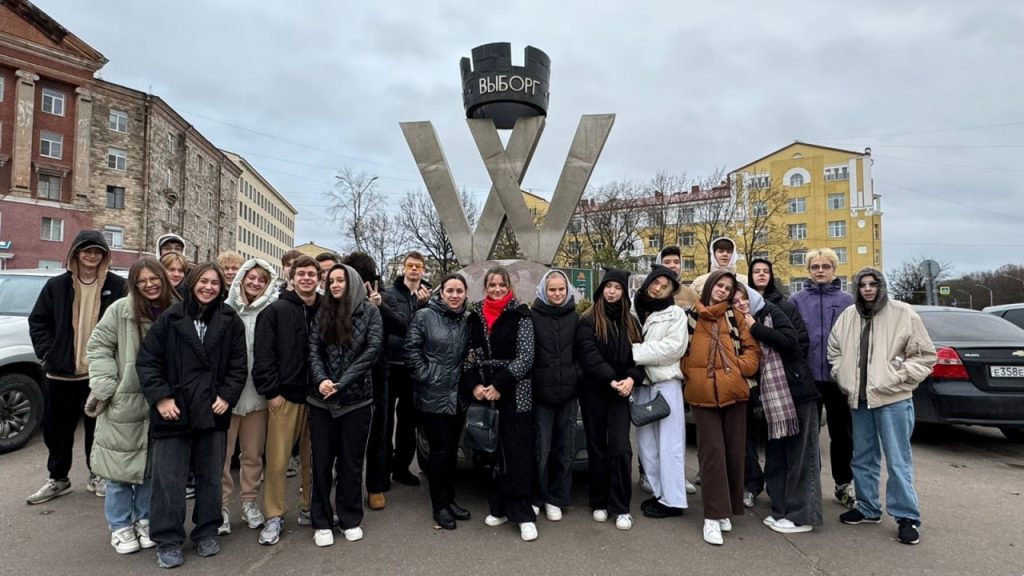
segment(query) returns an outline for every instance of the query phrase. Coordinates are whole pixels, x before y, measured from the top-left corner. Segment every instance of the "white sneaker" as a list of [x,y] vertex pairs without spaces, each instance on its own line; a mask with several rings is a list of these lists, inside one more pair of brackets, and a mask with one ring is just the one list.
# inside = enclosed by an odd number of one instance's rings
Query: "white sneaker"
[[122,554],[128,554],[136,552],[140,549],[140,544],[131,525],[112,532],[111,537],[111,544],[117,553]]
[[697,490],[696,486],[687,479],[685,482],[685,490],[688,495],[696,494]]
[[242,516],[246,521],[250,529],[259,529],[264,524],[265,519],[257,503],[253,501],[247,501],[242,503]]
[[730,532],[732,529],[731,519],[727,518],[726,519],[722,519],[718,521],[722,532]]
[[645,492],[649,494],[653,494],[653,489],[646,474],[641,474],[639,480],[639,486],[641,491]]
[[489,514],[486,516],[484,521],[487,526],[494,527],[499,526],[506,523],[508,520],[506,516],[498,517]]
[[218,535],[230,534],[231,531],[230,518],[228,510],[225,506],[222,510],[222,523],[218,529]]
[[156,546],[156,544],[150,537],[150,523],[148,519],[140,520],[135,523],[134,528],[137,538],[142,549],[150,549]]
[[769,527],[776,532],[788,534],[810,532],[813,528],[809,525],[796,525],[789,519],[784,518],[776,521],[771,525]]
[[528,542],[536,540],[539,537],[535,522],[527,522],[519,524],[522,540]]
[[535,516],[538,515],[539,515],[540,511],[540,507],[539,507],[535,505],[531,505],[531,507]]
[[769,515],[763,519],[763,524],[769,527],[772,527],[776,522],[777,521],[773,516]]
[[90,474],[90,476],[86,486],[87,491],[94,493],[97,497],[105,497],[106,491],[107,480],[95,474]]
[[547,520],[552,521],[561,521],[563,517],[562,511],[560,507],[550,504],[545,504],[544,507]]
[[743,503],[744,507],[748,508],[753,508],[755,504],[755,496],[752,492],[744,491],[743,496]]
[[334,544],[334,538],[333,529],[316,529],[314,536],[314,541],[316,546],[321,547],[326,547]]
[[606,522],[608,519],[608,514],[607,510],[603,509],[598,509],[593,511],[592,516],[595,521],[600,522]]
[[720,524],[717,520],[705,519],[703,531],[703,537],[706,542],[713,545],[722,545],[724,541],[721,530]]
[[629,514],[621,514],[617,516],[615,524],[616,528],[620,530],[630,530],[633,525],[633,517]]
[[360,526],[355,528],[345,529],[344,531],[344,535],[347,541],[352,542],[358,541],[364,538],[363,532]]

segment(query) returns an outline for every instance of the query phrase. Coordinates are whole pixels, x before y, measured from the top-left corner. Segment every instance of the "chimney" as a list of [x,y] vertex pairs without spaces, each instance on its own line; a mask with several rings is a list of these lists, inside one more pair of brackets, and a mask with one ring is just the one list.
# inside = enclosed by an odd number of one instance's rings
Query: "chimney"
[[692,185],[691,188],[690,193],[693,194],[699,194],[700,192],[700,186],[698,185]]

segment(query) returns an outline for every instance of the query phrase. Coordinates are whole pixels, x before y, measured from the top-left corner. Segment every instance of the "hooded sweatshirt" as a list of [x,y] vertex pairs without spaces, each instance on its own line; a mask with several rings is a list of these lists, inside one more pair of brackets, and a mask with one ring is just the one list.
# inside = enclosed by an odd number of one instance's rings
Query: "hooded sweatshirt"
[[[682,284],[681,272],[676,278],[679,284],[678,288],[674,294],[674,300],[676,305],[686,310],[692,307],[695,302],[699,299],[699,294],[690,286]],[[659,254],[655,265],[659,265],[663,266],[663,258],[665,250],[662,250]]]
[[[686,312],[674,302],[673,294],[677,293],[678,283],[673,272],[665,266],[656,265],[641,286],[635,297],[635,310],[642,323],[642,342],[632,343],[632,353],[636,364],[644,367],[647,385],[673,380],[682,381],[680,361],[687,348],[689,340]],[[670,281],[671,291],[664,298],[654,298],[648,295],[649,288],[655,280],[663,277]]]
[[[547,404],[556,404],[575,398],[579,381],[579,372],[574,351],[576,330],[579,318],[575,308],[577,299],[576,291],[565,274],[558,270],[551,270],[541,278],[536,291],[537,297],[530,310],[534,326],[535,347],[533,369],[533,392],[535,401]],[[561,305],[551,305],[546,293],[548,279],[556,275],[561,276],[566,283],[568,296]]]
[[830,382],[831,366],[826,356],[829,334],[834,324],[845,309],[854,303],[853,296],[842,291],[840,279],[836,278],[829,284],[817,284],[812,279],[805,282],[804,289],[790,297],[790,301],[796,308],[805,324],[809,341],[807,363],[816,382]]
[[[710,269],[708,273],[697,277],[690,286],[699,296],[702,293],[703,287],[709,276],[713,271],[722,270],[732,272],[738,283],[747,284],[747,276],[737,273],[736,266],[738,255],[735,242],[731,238],[725,237],[720,237],[713,240],[709,246],[709,254],[711,265]],[[721,240],[731,243],[733,248],[730,260],[726,266],[720,266],[715,257],[713,245]]]
[[[253,382],[252,369],[254,364],[253,349],[257,316],[280,296],[275,286],[276,273],[272,266],[262,259],[250,259],[242,264],[229,290],[226,302],[235,310],[244,323],[246,331],[246,344],[248,359],[248,372],[246,385],[238,402],[234,408],[234,414],[241,416],[266,408],[266,399],[257,392]],[[262,294],[252,301],[247,303],[244,294],[244,281],[246,274],[257,266],[269,272],[270,279]]]
[[[108,271],[110,260],[109,249],[101,233],[94,230],[82,230],[75,237],[67,257],[67,272],[49,279],[40,294],[28,319],[30,333],[35,353],[43,362],[45,372],[50,378],[60,380],[79,380],[88,378],[88,364],[86,356],[86,347],[91,333],[108,306],[125,295],[125,279]],[[80,281],[78,267],[78,252],[92,246],[100,248],[105,253],[99,264],[96,280],[87,284]]]
[[160,255],[160,249],[162,245],[169,241],[175,241],[182,244],[182,256],[186,255],[188,246],[184,239],[180,235],[172,233],[167,233],[157,238],[155,253],[159,259]]
[[790,302],[774,276],[773,264],[768,259],[756,258],[751,261],[748,269],[751,273],[747,283],[753,290],[758,291],[754,285],[753,268],[756,264],[765,264],[769,270],[769,281],[762,294],[765,300],[782,310],[789,318],[795,329],[802,352],[806,359],[809,343],[807,329],[802,317],[794,304]]
[[[848,308],[840,315],[830,333],[827,351],[828,360],[832,364],[831,375],[848,397],[850,408],[857,408],[863,398],[868,408],[875,408],[911,398],[913,391],[929,374],[937,359],[934,346],[919,316],[910,305],[888,299],[885,279],[881,271],[868,267],[855,274],[852,290],[856,292],[855,305]],[[873,277],[879,284],[875,302],[867,302],[860,294],[858,287],[862,280],[871,281]]]

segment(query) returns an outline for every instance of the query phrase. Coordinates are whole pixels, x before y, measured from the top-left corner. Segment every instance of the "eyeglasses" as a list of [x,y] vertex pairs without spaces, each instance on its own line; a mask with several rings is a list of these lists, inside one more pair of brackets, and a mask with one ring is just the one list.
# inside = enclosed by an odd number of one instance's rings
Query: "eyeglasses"
[[880,286],[880,282],[867,282],[865,283],[859,283],[858,286],[860,288],[874,288]]
[[809,266],[810,271],[828,271],[833,269],[833,266],[830,264],[814,264]]
[[135,284],[139,288],[143,288],[146,286],[151,284],[155,286],[161,285],[163,283],[159,277],[152,277],[147,279],[141,279],[137,280]]
[[403,266],[407,270],[422,270],[424,265],[420,264],[412,263],[408,263]]

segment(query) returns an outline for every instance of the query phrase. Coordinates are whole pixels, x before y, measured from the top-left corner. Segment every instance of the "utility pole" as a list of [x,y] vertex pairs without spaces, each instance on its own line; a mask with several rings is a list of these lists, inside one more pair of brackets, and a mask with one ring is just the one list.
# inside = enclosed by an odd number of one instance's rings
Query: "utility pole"
[[973,298],[972,294],[968,292],[963,290],[957,289],[957,292],[968,295],[969,301],[969,308],[973,310]]
[[1008,274],[1000,274],[1001,277],[1012,279],[1020,283],[1021,283],[1023,289],[1024,287],[1024,280]]
[[990,306],[994,305],[993,291],[991,289],[984,285],[980,284],[975,284],[976,287],[980,287],[988,291],[990,296]]

